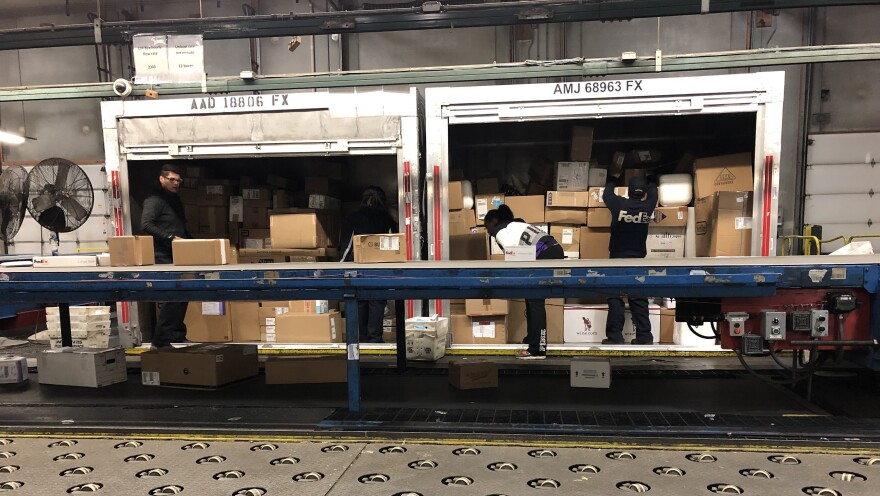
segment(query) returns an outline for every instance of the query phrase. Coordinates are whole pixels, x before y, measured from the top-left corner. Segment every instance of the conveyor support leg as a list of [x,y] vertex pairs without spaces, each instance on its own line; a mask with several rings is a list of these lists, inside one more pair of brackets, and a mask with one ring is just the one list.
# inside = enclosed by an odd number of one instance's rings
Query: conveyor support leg
[[348,407],[350,412],[359,412],[361,407],[360,375],[359,328],[358,301],[353,297],[346,297],[344,300],[346,315],[346,331],[348,386]]
[[405,373],[407,368],[406,353],[405,318],[405,300],[395,300],[395,306],[396,332],[396,345],[397,367],[398,373]]
[[65,303],[59,303],[59,312],[61,336],[61,341],[62,347],[72,347],[72,336],[69,304]]

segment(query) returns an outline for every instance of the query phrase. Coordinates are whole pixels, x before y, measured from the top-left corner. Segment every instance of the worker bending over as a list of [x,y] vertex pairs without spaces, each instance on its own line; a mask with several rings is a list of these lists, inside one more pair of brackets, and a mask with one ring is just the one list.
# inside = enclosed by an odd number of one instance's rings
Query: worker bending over
[[[610,175],[603,194],[603,200],[610,211],[612,218],[609,250],[611,259],[645,258],[647,253],[646,246],[649,224],[657,203],[658,193],[655,181],[637,177],[631,179],[628,186],[628,198],[617,195],[614,190],[618,177]],[[646,298],[629,297],[629,305],[636,334],[632,344],[646,345],[653,343],[653,339],[648,309],[648,302]],[[613,297],[608,299],[609,310],[606,326],[606,338],[601,342],[605,344],[624,344],[623,329],[625,322],[625,307],[622,297]]]
[[[559,260],[564,259],[564,253],[562,248],[554,238],[538,228],[515,218],[513,213],[507,205],[501,205],[495,210],[490,211],[485,215],[484,224],[487,230],[499,245],[504,249],[515,246],[535,246],[536,260]],[[523,359],[544,359],[546,355],[547,338],[546,312],[544,299],[526,299],[527,335],[524,341],[528,348],[517,353],[516,358]]]

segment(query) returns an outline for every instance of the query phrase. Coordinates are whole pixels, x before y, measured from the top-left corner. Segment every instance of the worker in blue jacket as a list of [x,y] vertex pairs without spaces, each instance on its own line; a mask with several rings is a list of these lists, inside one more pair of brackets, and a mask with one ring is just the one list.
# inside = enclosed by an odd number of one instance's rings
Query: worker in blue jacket
[[[609,250],[611,259],[638,258],[645,258],[647,253],[646,244],[650,219],[657,204],[658,194],[656,181],[634,176],[629,182],[627,197],[617,195],[614,189],[619,177],[609,176],[603,195],[603,199],[612,216]],[[654,343],[648,309],[648,302],[646,298],[628,297],[629,305],[636,334],[632,344],[646,345]],[[609,310],[606,326],[606,338],[601,342],[605,344],[624,344],[623,329],[625,322],[625,306],[622,297],[613,297],[608,299]]]

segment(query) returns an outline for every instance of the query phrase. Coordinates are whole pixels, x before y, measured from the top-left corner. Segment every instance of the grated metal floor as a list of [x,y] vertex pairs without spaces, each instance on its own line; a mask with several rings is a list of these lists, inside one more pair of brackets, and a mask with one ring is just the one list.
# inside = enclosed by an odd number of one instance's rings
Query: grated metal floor
[[58,439],[38,437],[0,438],[0,492],[21,495],[101,494],[118,496],[191,494],[204,496],[321,495],[397,496],[470,495],[487,496],[541,494],[576,495],[607,495],[645,492],[659,495],[710,494],[859,496],[877,494],[880,466],[879,454],[851,452],[836,454],[759,451],[698,451],[631,449],[621,446],[606,449],[496,445],[354,443],[190,440]]

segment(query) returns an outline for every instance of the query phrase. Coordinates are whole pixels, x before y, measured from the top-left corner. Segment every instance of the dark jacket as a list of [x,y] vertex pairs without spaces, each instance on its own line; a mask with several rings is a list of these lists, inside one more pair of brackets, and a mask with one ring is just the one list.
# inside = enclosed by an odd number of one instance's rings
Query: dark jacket
[[610,178],[604,189],[603,200],[612,214],[611,233],[609,248],[611,258],[643,258],[647,255],[646,244],[650,219],[657,204],[658,193],[656,184],[650,180],[646,186],[646,196],[644,200],[623,198],[614,192],[615,179]]
[[362,206],[359,210],[348,216],[345,220],[341,234],[340,244],[339,245],[341,261],[353,261],[353,247],[349,246],[354,235],[385,234],[397,232],[397,225],[387,211],[381,208]]
[[191,236],[186,227],[186,217],[184,207],[178,195],[170,193],[158,186],[156,191],[144,201],[141,220],[141,225],[143,232],[153,237],[154,247],[157,257],[157,262],[164,263],[169,263],[172,256],[172,241],[176,236],[188,240]]

